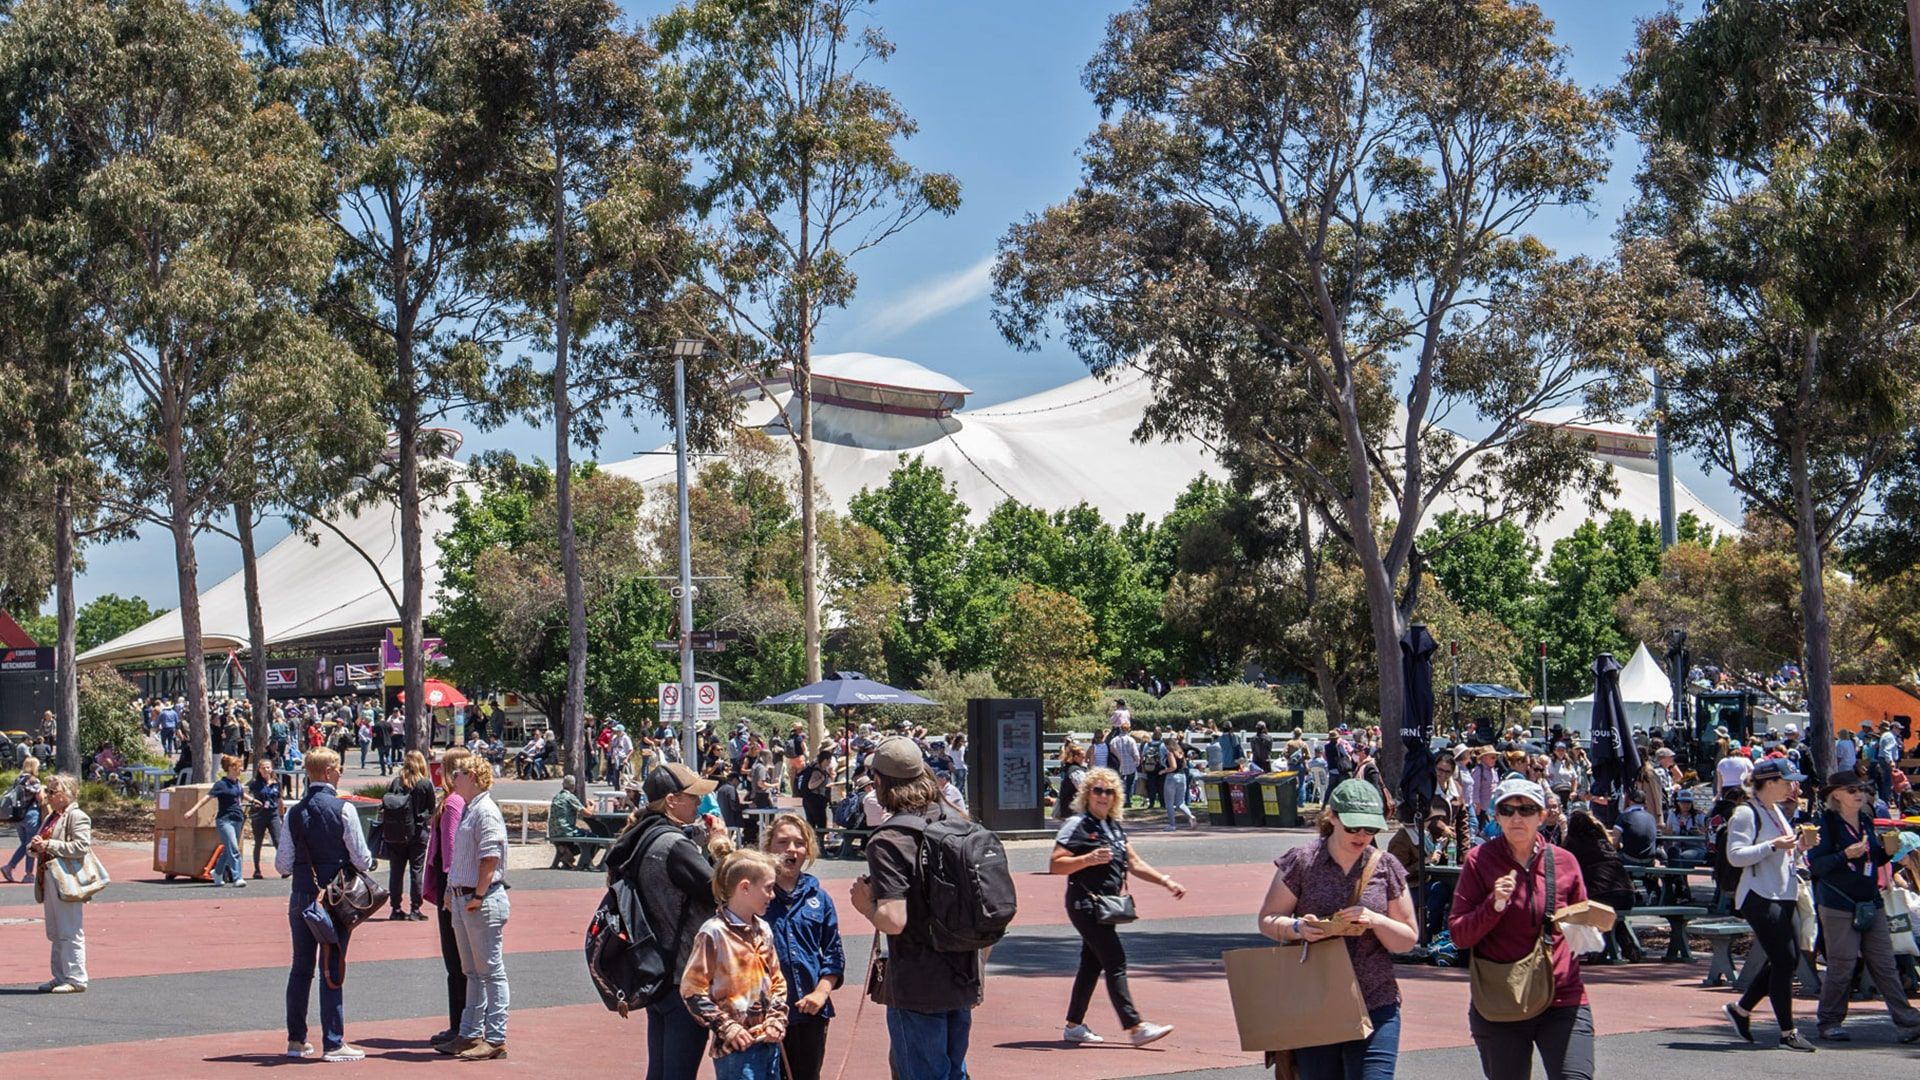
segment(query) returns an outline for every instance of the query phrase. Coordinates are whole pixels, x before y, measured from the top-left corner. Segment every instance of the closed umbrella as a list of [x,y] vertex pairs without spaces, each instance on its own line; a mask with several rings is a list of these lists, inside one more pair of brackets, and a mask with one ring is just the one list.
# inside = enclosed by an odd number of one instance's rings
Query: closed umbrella
[[1432,683],[1432,657],[1438,645],[1424,624],[1412,624],[1400,639],[1405,709],[1401,725],[1404,753],[1400,790],[1404,812],[1413,815],[1405,820],[1422,821],[1435,792],[1436,772],[1431,746],[1432,721],[1435,704]]
[[1592,666],[1596,684],[1592,716],[1591,751],[1593,794],[1609,799],[1609,818],[1617,813],[1619,791],[1636,779],[1642,767],[1638,751],[1632,739],[1619,686],[1620,665],[1610,653],[1600,653]]

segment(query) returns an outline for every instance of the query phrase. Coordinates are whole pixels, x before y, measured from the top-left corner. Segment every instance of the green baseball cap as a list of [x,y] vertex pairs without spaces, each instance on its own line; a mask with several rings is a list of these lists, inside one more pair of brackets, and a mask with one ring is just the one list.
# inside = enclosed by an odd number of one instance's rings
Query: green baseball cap
[[1349,779],[1336,786],[1328,796],[1327,809],[1348,829],[1372,828],[1383,831],[1389,827],[1384,817],[1384,804],[1379,790],[1370,782],[1360,779]]

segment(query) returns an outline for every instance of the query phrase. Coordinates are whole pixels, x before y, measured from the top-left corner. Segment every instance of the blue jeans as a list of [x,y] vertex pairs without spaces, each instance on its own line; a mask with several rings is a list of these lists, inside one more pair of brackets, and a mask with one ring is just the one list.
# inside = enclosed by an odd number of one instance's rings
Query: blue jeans
[[[308,1033],[307,1010],[320,946],[307,927],[300,912],[315,898],[312,892],[295,891],[289,898],[289,919],[292,935],[292,960],[286,991],[287,1032],[289,1043],[304,1043]],[[339,948],[328,946],[324,949],[325,964],[319,994],[323,1049],[332,1051],[344,1043],[344,1016],[343,987],[345,976],[345,955],[350,939],[343,939]]]
[[169,757],[176,755],[177,729],[162,726],[160,734],[163,754]]
[[478,910],[467,911],[469,898],[456,895],[453,910],[455,938],[467,984],[466,1003],[458,1033],[465,1038],[483,1038],[490,1044],[499,1045],[505,1042],[510,997],[503,947],[503,931],[511,913],[506,888],[497,886],[481,901]]
[[747,1049],[731,1053],[714,1060],[714,1073],[716,1080],[781,1080],[780,1044],[757,1044]]
[[1369,1039],[1298,1049],[1293,1053],[1298,1080],[1393,1080],[1396,1068],[1400,1022],[1400,1005],[1395,1003],[1368,1011],[1375,1030]]
[[240,852],[240,834],[242,821],[222,818],[215,822],[224,849],[214,867],[213,879],[216,884],[239,882],[242,877],[242,862]]
[[681,997],[675,993],[647,1008],[647,1070],[645,1080],[681,1080],[696,1076],[707,1049],[710,1033],[693,1018]]
[[24,858],[26,875],[31,878],[34,872],[34,860],[28,849],[28,845],[37,833],[42,822],[40,811],[36,806],[26,810],[26,815],[16,826],[19,845],[7,863],[5,868],[10,873]]
[[1187,776],[1183,771],[1163,775],[1163,791],[1164,801],[1170,826],[1178,827],[1182,813],[1191,821],[1193,815],[1188,805],[1189,797]]
[[972,1021],[971,1010],[962,1009],[933,1013],[918,1012],[890,1006],[887,1010],[887,1024],[890,1038],[892,1064],[898,1080],[967,1080],[966,1058]]

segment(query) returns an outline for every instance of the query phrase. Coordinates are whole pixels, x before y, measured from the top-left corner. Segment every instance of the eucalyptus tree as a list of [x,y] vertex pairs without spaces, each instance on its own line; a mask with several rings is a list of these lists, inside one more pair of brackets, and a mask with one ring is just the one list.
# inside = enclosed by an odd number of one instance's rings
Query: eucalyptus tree
[[619,9],[609,0],[497,0],[465,30],[468,76],[480,90],[483,122],[502,135],[495,182],[519,224],[511,270],[499,279],[532,314],[539,344],[550,351],[552,367],[539,378],[524,361],[518,371],[528,385],[543,388],[535,407],[554,428],[556,539],[565,598],[566,674],[558,704],[566,770],[585,784],[589,598],[575,533],[573,446],[597,447],[610,415],[671,410],[673,368],[664,337],[685,316],[704,332],[683,288],[690,266],[684,169],[676,156],[654,95],[655,52],[640,33],[620,25]]
[[76,295],[72,312],[103,342],[124,380],[126,425],[116,443],[116,465],[172,537],[179,590],[189,728],[196,780],[209,776],[211,762],[195,539],[215,513],[216,483],[234,448],[223,423],[229,409],[255,395],[268,365],[247,363],[252,356],[281,358],[326,351],[328,337],[301,309],[333,262],[333,239],[310,211],[325,192],[327,176],[311,131],[290,107],[258,104],[253,71],[238,47],[229,11],[177,1],[28,0],[11,10],[8,83],[21,97],[20,136],[43,158],[72,163],[74,199],[59,211]]
[[503,140],[481,120],[483,85],[476,85],[462,61],[462,36],[483,5],[477,0],[254,0],[250,5],[269,87],[296,106],[318,134],[333,186],[314,206],[340,246],[339,261],[317,304],[337,336],[348,342],[380,382],[378,408],[390,432],[392,467],[374,472],[356,502],[391,500],[399,514],[402,572],[397,616],[402,629],[406,727],[410,746],[425,749],[431,730],[423,724],[425,559],[421,504],[446,493],[456,476],[442,424],[460,414],[492,422],[504,409],[495,365],[502,346],[523,333],[519,309],[496,280],[511,247],[511,210],[492,187]]
[[[656,21],[656,31],[663,54],[663,99],[676,132],[691,152],[697,175],[707,179],[702,287],[718,309],[725,333],[711,336],[710,345],[743,374],[788,371],[793,393],[786,422],[799,462],[802,600],[807,680],[821,678],[819,515],[812,433],[812,349],[823,317],[849,303],[858,285],[850,261],[932,213],[950,215],[959,205],[959,184],[951,175],[918,171],[899,152],[918,127],[886,89],[862,78],[862,69],[885,61],[895,48],[867,17],[873,0],[691,0]],[[820,710],[809,708],[809,738],[817,745],[824,733]]]
[[[1140,0],[1113,19],[1084,79],[1105,119],[1083,147],[1083,180],[1068,200],[1012,227],[995,271],[997,321],[1011,342],[1031,348],[1056,331],[1099,373],[1134,364],[1151,374],[1156,393],[1140,435],[1199,437],[1220,448],[1239,465],[1292,489],[1351,555],[1364,584],[1384,720],[1402,715],[1399,637],[1419,596],[1421,523],[1442,499],[1524,524],[1554,508],[1569,485],[1594,493],[1611,481],[1564,427],[1527,422],[1536,413],[1567,405],[1594,417],[1616,415],[1638,392],[1632,298],[1619,267],[1557,257],[1531,230],[1541,213],[1586,205],[1607,169],[1611,124],[1600,100],[1571,81],[1550,24],[1532,4],[1443,0]],[[1382,763],[1397,776],[1401,742],[1388,739]],[[1477,434],[1450,435],[1448,421]]]
[[1792,530],[1800,581],[1799,607],[1811,744],[1819,771],[1832,762],[1831,692],[1833,659],[1826,562],[1831,549],[1902,470],[1920,418],[1920,246],[1914,239],[1920,201],[1920,104],[1914,100],[1899,8],[1867,1],[1755,0],[1711,6],[1690,20],[1672,11],[1642,23],[1623,95],[1623,110],[1648,147],[1625,230],[1634,242],[1655,245],[1670,263],[1649,308],[1663,318],[1669,429],[1721,473],[1750,507]]

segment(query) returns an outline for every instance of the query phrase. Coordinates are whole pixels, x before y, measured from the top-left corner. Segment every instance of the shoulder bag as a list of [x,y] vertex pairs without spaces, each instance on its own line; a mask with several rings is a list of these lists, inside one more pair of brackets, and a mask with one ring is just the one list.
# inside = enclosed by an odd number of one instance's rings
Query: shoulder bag
[[67,902],[84,902],[90,900],[110,883],[108,872],[94,853],[90,849],[84,856],[47,859],[47,873],[59,898]]
[[1486,959],[1476,951],[1470,962],[1470,1000],[1475,1011],[1488,1021],[1504,1023],[1530,1020],[1544,1012],[1552,1002],[1555,988],[1551,949],[1552,913],[1557,899],[1555,865],[1552,845],[1542,842],[1541,854],[1546,863],[1546,889],[1542,927],[1532,950],[1519,960],[1509,963],[1497,963]]

